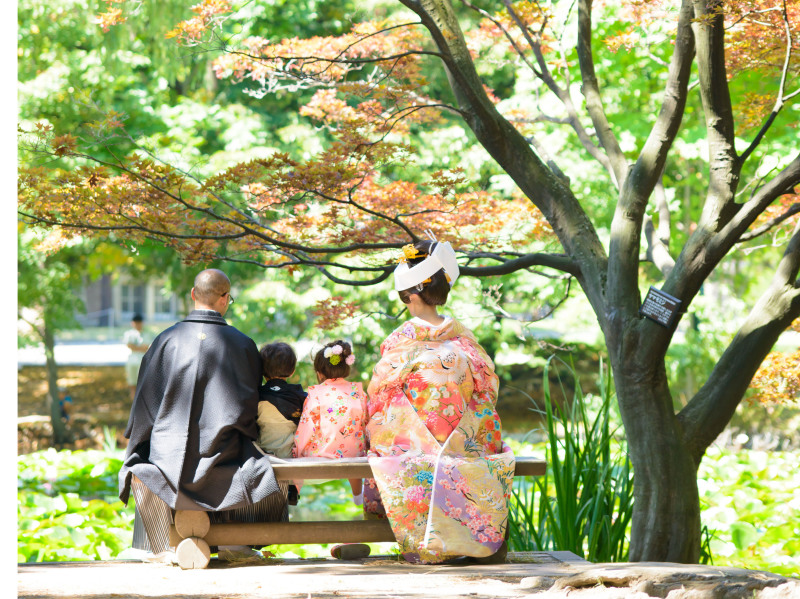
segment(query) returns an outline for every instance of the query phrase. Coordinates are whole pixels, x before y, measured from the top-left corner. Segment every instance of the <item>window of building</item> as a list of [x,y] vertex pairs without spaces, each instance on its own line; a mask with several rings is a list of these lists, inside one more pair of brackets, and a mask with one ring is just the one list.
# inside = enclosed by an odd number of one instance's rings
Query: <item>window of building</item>
[[166,318],[173,317],[176,311],[176,299],[174,294],[169,293],[165,290],[160,288],[156,288],[154,296],[154,318]]
[[124,284],[120,286],[121,302],[121,310],[124,315],[129,317],[136,313],[145,314],[145,286],[139,285]]

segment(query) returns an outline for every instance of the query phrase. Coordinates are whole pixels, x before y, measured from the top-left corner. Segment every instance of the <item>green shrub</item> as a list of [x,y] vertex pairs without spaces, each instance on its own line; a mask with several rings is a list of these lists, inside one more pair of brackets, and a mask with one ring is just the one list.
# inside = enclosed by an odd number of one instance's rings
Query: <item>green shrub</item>
[[551,364],[549,360],[543,375],[545,409],[543,413],[546,438],[547,475],[537,478],[533,484],[523,479],[515,482],[509,517],[510,535],[510,549],[518,551],[566,550],[593,562],[626,561],[628,553],[628,534],[633,502],[633,473],[624,442],[617,440],[618,422],[612,422],[612,407],[615,403],[610,375],[600,366],[600,396],[584,395],[574,370],[567,367],[575,383],[571,402],[559,404],[552,401],[548,375]]
[[132,541],[133,503],[126,507],[117,497],[117,474],[122,462],[122,453],[118,451],[61,451],[49,450],[25,455],[18,457],[18,562],[66,561],[111,559],[130,546]]
[[708,546],[713,555],[713,564],[768,571],[789,576],[798,576],[800,568],[800,452],[733,450],[712,446],[706,453],[698,471],[698,485],[702,510],[701,517],[711,536]]

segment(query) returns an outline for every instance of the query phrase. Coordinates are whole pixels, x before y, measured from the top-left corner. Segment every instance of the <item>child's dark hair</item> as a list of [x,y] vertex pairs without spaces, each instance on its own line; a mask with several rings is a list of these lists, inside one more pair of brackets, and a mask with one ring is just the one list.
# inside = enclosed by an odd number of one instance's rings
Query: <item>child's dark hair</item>
[[[324,375],[327,379],[346,378],[350,375],[351,368],[346,359],[353,354],[352,347],[348,342],[341,340],[337,340],[327,344],[316,353],[314,360],[314,370]],[[330,352],[328,357],[325,356],[326,350],[335,348],[337,346],[342,348],[341,353],[336,353]]]
[[[418,294],[426,305],[437,306],[445,305],[447,300],[450,289],[450,285],[443,269],[441,269],[429,278],[429,282],[423,283],[421,291],[413,287],[409,289],[398,291],[402,303],[409,304],[411,294]],[[422,255],[418,258],[413,259],[408,261],[409,267],[413,267],[423,261],[431,252],[436,242],[424,240],[414,244],[415,249]]]
[[290,377],[295,370],[297,361],[296,354],[291,346],[282,342],[278,342],[263,345],[260,352],[264,377],[268,380],[272,378],[280,378],[284,379]]

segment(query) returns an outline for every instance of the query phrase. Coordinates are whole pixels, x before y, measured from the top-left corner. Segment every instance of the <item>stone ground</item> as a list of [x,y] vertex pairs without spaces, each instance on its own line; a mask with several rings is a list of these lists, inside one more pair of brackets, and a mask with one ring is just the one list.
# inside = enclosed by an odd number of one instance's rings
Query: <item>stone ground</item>
[[457,564],[453,565],[412,565],[397,561],[396,556],[379,556],[348,562],[329,559],[270,559],[255,563],[226,563],[213,559],[206,570],[182,570],[176,566],[135,561],[75,562],[17,565],[17,597],[31,599],[117,599],[122,598],[147,599],[313,599],[370,598],[393,599],[463,597],[467,598],[590,599],[646,599],[650,597],[673,599],[800,599],[800,580],[763,572],[705,566],[656,563],[618,564],[591,564],[567,552],[509,554],[507,563],[498,565]]

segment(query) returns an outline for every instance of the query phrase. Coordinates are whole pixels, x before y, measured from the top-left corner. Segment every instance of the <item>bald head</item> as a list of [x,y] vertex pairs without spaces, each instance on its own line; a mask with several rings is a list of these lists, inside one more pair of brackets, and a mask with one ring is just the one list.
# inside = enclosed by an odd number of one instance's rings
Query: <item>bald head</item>
[[192,296],[198,309],[212,309],[224,314],[224,310],[220,310],[220,307],[223,303],[227,307],[228,300],[227,295],[231,289],[230,281],[225,273],[217,269],[207,269],[202,271],[195,277],[194,284],[192,291]]

